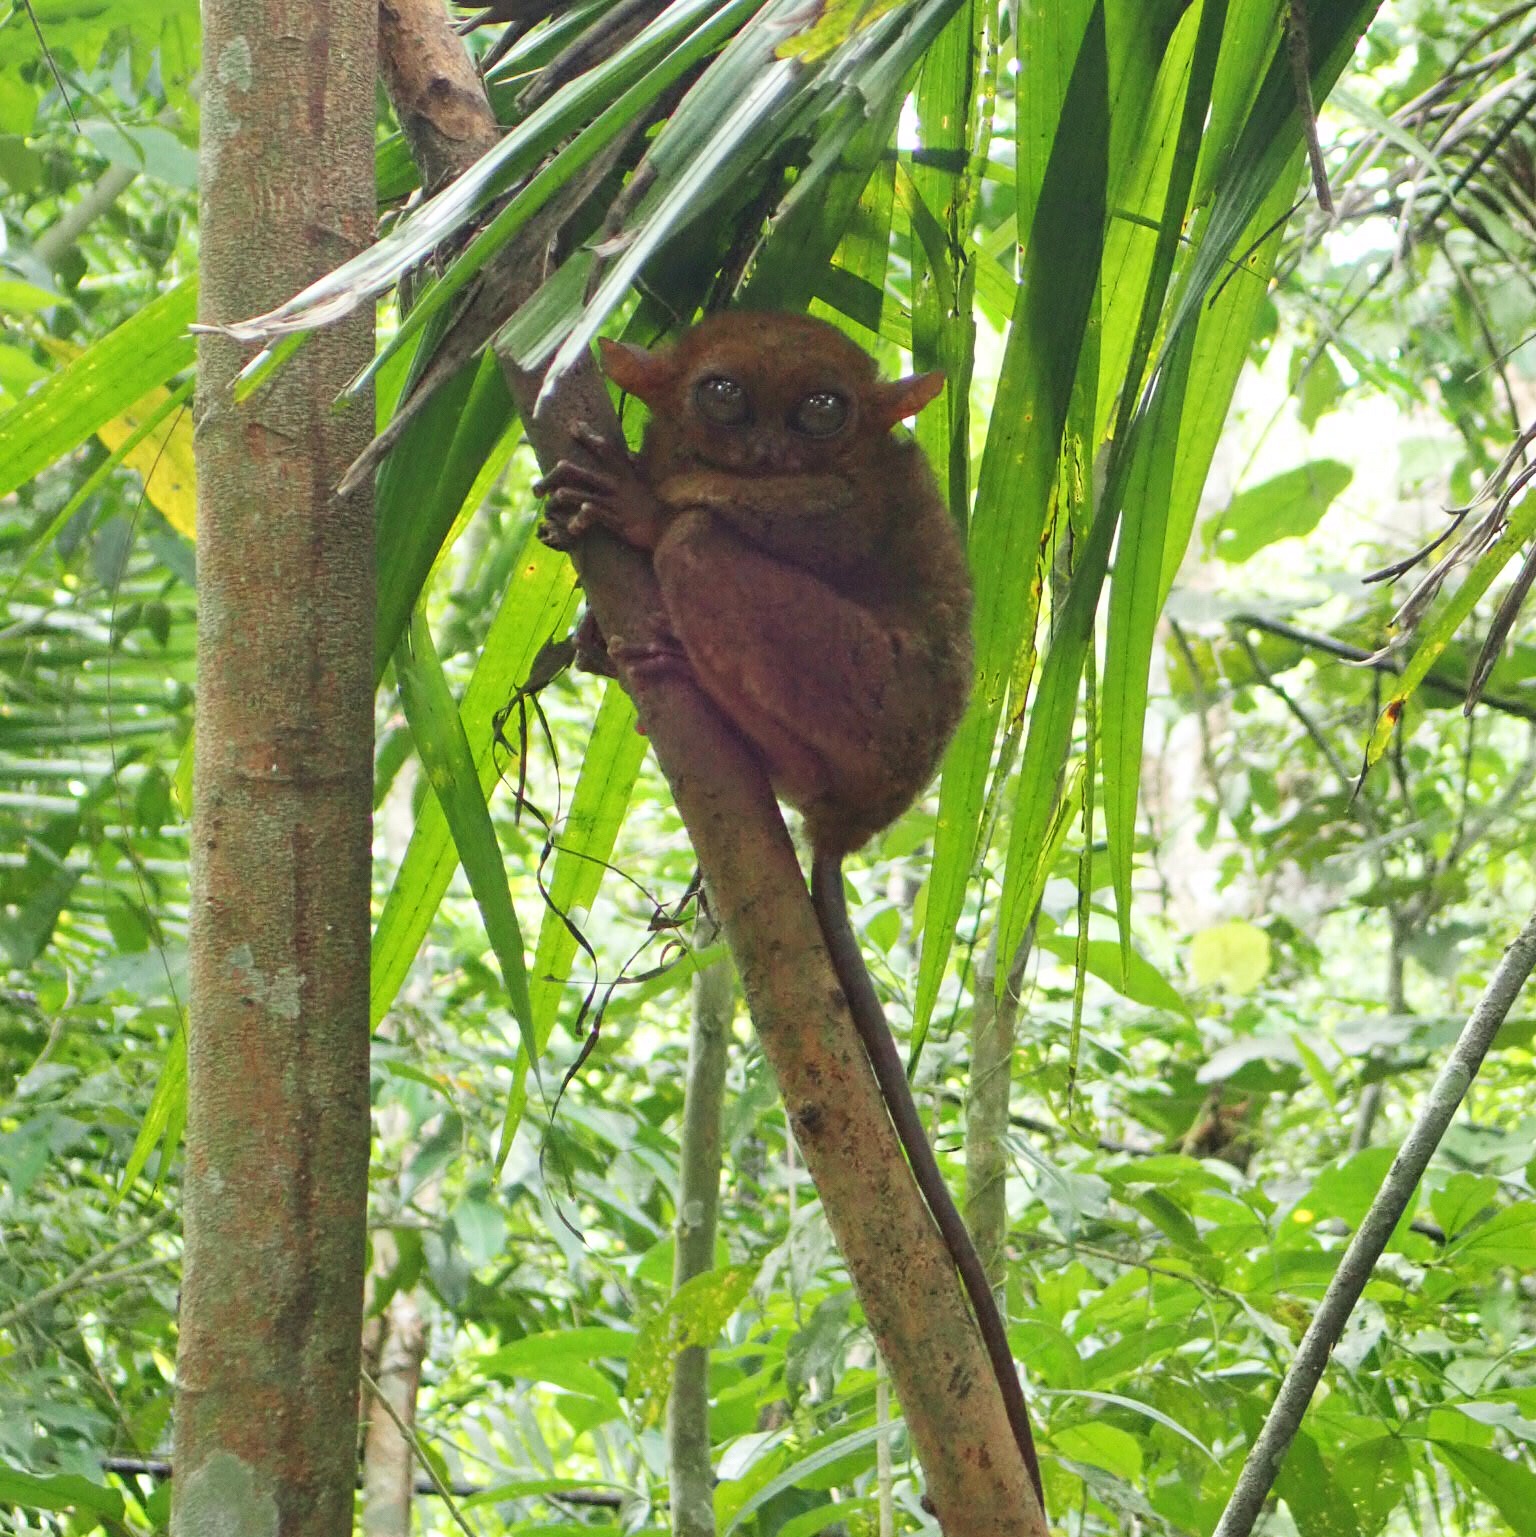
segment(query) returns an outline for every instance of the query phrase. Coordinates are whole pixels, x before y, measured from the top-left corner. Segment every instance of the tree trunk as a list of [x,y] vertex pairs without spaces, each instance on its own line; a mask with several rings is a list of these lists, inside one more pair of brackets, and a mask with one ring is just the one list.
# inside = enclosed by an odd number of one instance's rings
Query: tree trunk
[[[368,998],[374,569],[370,497],[331,500],[338,477],[372,435],[371,401],[334,416],[336,392],[372,355],[371,313],[312,338],[291,365],[240,405],[230,386],[244,359],[234,342],[209,335],[200,344],[197,408],[199,661],[192,859],[185,1270],[181,1295],[173,1527],[178,1537],[255,1530],[291,1537],[340,1537],[352,1529],[368,1148]],[[377,0],[203,0],[200,319],[224,323],[271,307],[365,246],[373,236]]]
[[402,1426],[413,1428],[427,1339],[425,1324],[410,1292],[396,1292],[384,1312],[378,1367],[374,1380],[377,1391],[367,1390],[364,1413],[367,1421],[362,1462],[363,1502],[361,1528],[364,1537],[411,1537],[415,1449]]
[[1033,938],[1033,926],[1011,971],[1004,998],[995,997],[998,933],[995,925],[976,970],[971,1035],[971,1067],[966,1099],[964,1217],[1001,1310],[1007,1317],[1003,1296],[1006,1279],[1008,1137],[1011,1078],[1019,1001],[1016,985]]
[[[713,1268],[721,1168],[721,1118],[729,1032],[735,1008],[735,975],[729,963],[721,959],[694,977],[688,1068],[685,1091],[675,1234],[674,1289]],[[708,1348],[698,1345],[681,1351],[675,1363],[667,1419],[671,1524],[674,1537],[713,1537],[716,1532],[708,1405]],[[701,924],[694,941],[700,948],[714,941],[713,924]]]

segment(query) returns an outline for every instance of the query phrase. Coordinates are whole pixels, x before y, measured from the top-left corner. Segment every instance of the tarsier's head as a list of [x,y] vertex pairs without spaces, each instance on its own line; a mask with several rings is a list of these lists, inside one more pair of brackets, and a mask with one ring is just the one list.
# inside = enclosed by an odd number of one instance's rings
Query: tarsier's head
[[667,447],[712,468],[756,476],[834,471],[934,398],[943,386],[943,374],[931,373],[890,381],[879,379],[873,359],[832,325],[799,314],[736,311],[711,314],[667,349],[654,351],[606,340],[601,343],[604,370],[622,389],[641,400],[652,412],[652,433],[667,433]]

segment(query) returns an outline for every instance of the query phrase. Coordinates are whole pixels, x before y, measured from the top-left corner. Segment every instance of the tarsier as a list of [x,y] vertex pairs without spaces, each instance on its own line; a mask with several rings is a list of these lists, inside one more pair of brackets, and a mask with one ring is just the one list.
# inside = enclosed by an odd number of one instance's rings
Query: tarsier
[[823,935],[900,1140],[970,1298],[1021,1454],[1039,1495],[1040,1477],[1027,1412],[1001,1319],[976,1250],[938,1169],[849,921],[841,876],[841,859],[897,818],[927,784],[965,707],[971,677],[970,586],[961,544],[920,448],[891,430],[940,393],[941,373],[882,381],[872,358],[831,325],[801,315],[731,312],[711,315],[663,352],[603,341],[603,367],[611,379],[651,411],[641,450],[635,457],[586,427],[576,434],[592,465],[563,460],[534,490],[549,499],[543,538],[563,549],[597,526],[650,553],[671,633],[610,644],[613,659],[632,670],[684,668],[762,760],[776,794],[801,812],[812,851],[812,894]]

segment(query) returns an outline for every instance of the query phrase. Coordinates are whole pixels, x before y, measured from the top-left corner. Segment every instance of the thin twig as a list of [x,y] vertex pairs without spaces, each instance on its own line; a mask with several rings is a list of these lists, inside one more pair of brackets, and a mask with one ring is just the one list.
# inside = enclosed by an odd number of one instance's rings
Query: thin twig
[[47,1306],[83,1284],[119,1255],[132,1248],[171,1224],[175,1213],[168,1208],[143,1228],[89,1257],[62,1279],[24,1299],[0,1315],[0,1329],[8,1328],[29,1314]]
[[1317,128],[1316,110],[1311,89],[1309,27],[1305,0],[1291,0],[1285,20],[1285,38],[1319,209],[1331,219],[1336,214]]
[[[1244,612],[1230,616],[1229,625],[1247,627],[1291,641],[1299,645],[1390,676],[1401,675],[1401,658],[1375,652],[1257,613]],[[1483,707],[1526,721],[1536,721],[1536,704],[1513,696],[1485,694],[1480,701]],[[1420,685],[1420,691],[1441,696],[1452,696],[1459,706],[1465,694],[1465,680],[1458,680],[1432,670]]]
[[443,1499],[449,1515],[455,1524],[469,1537],[479,1537],[461,1512],[451,1490],[438,1473],[432,1461],[428,1456],[414,1427],[406,1423],[375,1380],[364,1370],[360,1370],[360,1376],[374,1402],[383,1409],[403,1439],[408,1443],[439,1497]]

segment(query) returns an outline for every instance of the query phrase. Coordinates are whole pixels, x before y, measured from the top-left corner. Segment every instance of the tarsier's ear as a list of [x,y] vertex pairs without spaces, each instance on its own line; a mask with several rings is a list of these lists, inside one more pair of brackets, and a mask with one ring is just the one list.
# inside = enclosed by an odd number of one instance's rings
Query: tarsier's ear
[[599,344],[603,372],[624,391],[650,406],[654,404],[670,381],[672,371],[670,359],[666,355],[652,352],[641,347],[600,337]]
[[940,393],[945,383],[943,371],[935,371],[877,384],[875,392],[873,414],[882,427],[888,429],[904,418],[914,416]]

